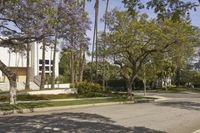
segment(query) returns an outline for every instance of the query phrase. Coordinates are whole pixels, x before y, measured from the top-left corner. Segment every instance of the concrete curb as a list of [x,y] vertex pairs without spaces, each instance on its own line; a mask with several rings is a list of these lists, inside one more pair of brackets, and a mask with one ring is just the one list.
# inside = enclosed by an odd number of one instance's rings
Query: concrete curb
[[115,102],[103,103],[91,104],[77,105],[67,106],[51,107],[40,108],[30,109],[15,110],[9,111],[4,111],[0,112],[0,116],[2,116],[14,114],[30,113],[35,112],[53,111],[63,110],[68,109],[73,109],[80,108],[89,107],[102,106],[113,105],[128,104],[136,103],[133,101],[130,101],[126,102]]

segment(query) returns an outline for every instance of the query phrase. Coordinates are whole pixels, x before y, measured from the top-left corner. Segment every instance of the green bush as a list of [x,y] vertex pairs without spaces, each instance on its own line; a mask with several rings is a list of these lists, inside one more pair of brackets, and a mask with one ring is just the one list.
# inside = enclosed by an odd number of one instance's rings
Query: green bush
[[104,88],[100,85],[96,83],[88,82],[80,82],[82,83],[77,83],[73,86],[78,89],[78,93],[80,94],[95,95],[99,94],[100,93],[105,93],[105,92]]

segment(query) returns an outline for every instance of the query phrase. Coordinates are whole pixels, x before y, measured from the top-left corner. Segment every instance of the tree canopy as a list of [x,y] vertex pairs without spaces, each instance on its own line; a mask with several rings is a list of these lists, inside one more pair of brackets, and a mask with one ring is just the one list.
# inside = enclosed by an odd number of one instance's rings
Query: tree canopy
[[[127,87],[131,90],[132,84],[138,73],[141,69],[142,65],[149,61],[150,62],[154,60],[151,58],[157,54],[164,58],[169,59],[175,58],[177,55],[177,50],[182,53],[186,54],[190,52],[190,50],[194,48],[198,40],[198,35],[195,28],[191,26],[185,21],[179,21],[175,22],[170,19],[165,19],[164,21],[156,20],[148,20],[145,14],[134,16],[130,15],[127,11],[122,11],[114,10],[111,14],[109,23],[110,33],[108,34],[109,46],[108,50],[110,54],[113,58],[115,64],[119,65],[121,68],[121,73],[127,82]],[[186,51],[179,51],[180,47],[184,47]]]

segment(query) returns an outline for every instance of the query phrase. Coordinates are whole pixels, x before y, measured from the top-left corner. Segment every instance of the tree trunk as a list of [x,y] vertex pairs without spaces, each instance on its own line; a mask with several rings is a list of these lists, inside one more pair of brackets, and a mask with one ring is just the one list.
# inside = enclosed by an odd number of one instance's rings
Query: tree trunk
[[83,8],[85,12],[86,0],[83,0]]
[[74,58],[73,51],[71,51],[70,58],[70,82],[73,83],[74,83],[74,75],[75,77],[74,72]]
[[26,79],[25,90],[30,90],[30,76],[31,72],[30,67],[30,44],[27,44],[27,50],[26,48],[27,52],[26,50],[27,54],[27,58],[26,71]]
[[143,78],[144,92],[144,96],[146,96],[146,65],[144,65],[144,69]]
[[76,58],[76,54],[72,55],[75,56],[73,58],[74,62],[73,60],[74,64],[73,67],[74,65],[74,70],[73,68],[74,72],[74,82],[77,83],[77,73],[78,69],[77,71],[78,66],[77,68],[78,63]]
[[53,53],[53,66],[51,72],[52,70],[51,77],[51,89],[54,89],[55,87],[55,67],[56,63],[55,65],[56,56],[57,42],[57,37],[55,37],[55,41]]
[[94,55],[94,49],[95,45],[96,31],[96,25],[94,25],[93,38],[92,51],[91,64],[90,70],[90,74],[91,78],[90,76],[92,82],[93,80],[93,69]]
[[128,99],[130,100],[134,100],[134,95],[132,89],[132,83],[134,83],[129,80],[128,79],[126,83],[127,89],[128,93],[127,91],[128,95]]
[[107,0],[106,5],[105,13],[104,24],[104,38],[103,51],[104,49],[103,54],[103,88],[106,88],[105,85],[106,87],[105,82],[106,82],[105,79],[105,64],[106,60],[105,57],[106,59],[105,55],[106,41],[106,32],[107,22],[107,18],[108,10],[109,0]]
[[9,81],[10,85],[10,104],[16,104],[16,89],[17,85],[16,80],[16,74],[10,71],[6,65],[0,60],[0,70],[5,74]]
[[45,53],[46,47],[46,43],[45,39],[43,39],[43,43],[42,52],[42,69],[41,80],[40,89],[44,89],[45,81]]
[[79,66],[79,72],[78,81],[81,82],[82,82],[83,76],[84,67],[85,63],[85,51],[83,46],[80,46],[80,55],[79,59],[80,57]]
[[144,91],[144,96],[146,96],[146,79],[143,79],[143,83]]
[[181,77],[181,71],[180,67],[177,67],[176,72],[176,87],[180,87]]
[[134,80],[132,85],[133,87],[133,92],[135,92],[136,88],[136,84]]
[[85,49],[83,49],[83,60],[82,64],[83,63],[81,68],[81,72],[80,75],[81,73],[80,78],[80,82],[84,81],[83,80],[83,75],[85,64]]
[[[80,45],[80,56],[79,67],[78,82],[82,82],[83,78],[84,67],[85,63],[85,50],[84,45]],[[85,12],[86,0],[82,0],[81,3],[82,1],[83,10],[82,11],[84,15]]]
[[95,70],[96,68],[95,73],[95,80],[97,83],[98,77],[98,22],[99,16],[98,18],[99,12],[99,0],[96,0],[95,7],[95,23],[96,27],[95,25],[96,31],[95,29],[96,43],[96,47],[95,54],[96,52],[95,56],[96,60],[95,65]]

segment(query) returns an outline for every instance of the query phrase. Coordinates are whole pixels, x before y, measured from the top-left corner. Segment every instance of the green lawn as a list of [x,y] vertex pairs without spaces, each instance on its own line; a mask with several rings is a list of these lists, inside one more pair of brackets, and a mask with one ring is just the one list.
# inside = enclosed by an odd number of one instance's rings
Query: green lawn
[[[0,111],[18,110],[20,111],[22,109],[28,109],[33,110],[35,108],[53,107],[64,106],[81,105],[88,104],[106,103],[113,102],[124,102],[129,100],[125,97],[112,97],[114,98],[98,99],[86,99],[71,101],[55,101],[41,102],[33,103],[35,102],[29,103],[20,103],[15,105],[11,105],[7,103],[3,104],[0,104]],[[136,96],[135,99],[135,101],[139,103],[140,102],[147,102],[152,101],[155,99],[149,98],[145,98],[140,96]]]
[[[115,94],[109,94],[97,93],[93,93],[91,94],[84,95],[74,94],[66,94],[50,95],[17,95],[17,100],[20,101],[30,101],[45,100],[61,99],[81,98],[85,98],[100,97],[108,97],[112,96],[111,97],[115,96]],[[9,100],[9,95],[1,95],[0,93],[0,102],[8,102]]]
[[3,111],[16,109],[15,110],[27,109],[31,109],[29,110],[36,108],[52,107],[65,106],[79,105],[88,104],[103,103],[112,102],[125,101],[126,99],[110,98],[108,99],[95,99],[91,100],[87,99],[83,100],[69,101],[51,101],[47,102],[31,103],[20,103],[16,105],[5,104],[1,104],[0,106],[0,110]]
[[[45,100],[60,99],[65,99],[74,98],[78,98],[79,96],[80,95],[72,94],[60,94],[58,95],[17,95],[17,100],[20,101],[30,101]],[[0,95],[0,102],[8,102],[9,100],[9,95]]]

